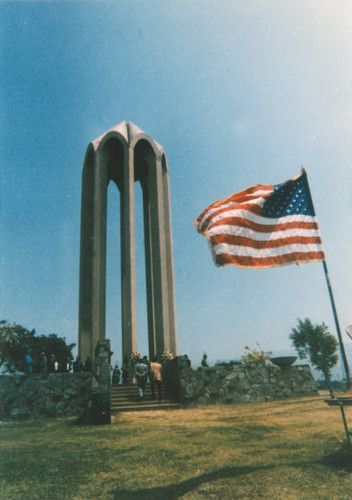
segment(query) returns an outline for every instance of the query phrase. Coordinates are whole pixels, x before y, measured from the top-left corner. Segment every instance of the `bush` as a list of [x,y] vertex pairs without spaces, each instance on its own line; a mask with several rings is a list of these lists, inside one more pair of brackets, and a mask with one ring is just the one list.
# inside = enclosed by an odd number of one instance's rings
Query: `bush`
[[270,360],[271,354],[271,352],[264,352],[261,348],[259,343],[257,341],[256,346],[258,347],[253,349],[247,346],[245,348],[248,352],[244,355],[241,357],[241,361],[246,364],[255,365],[265,365],[267,360]]

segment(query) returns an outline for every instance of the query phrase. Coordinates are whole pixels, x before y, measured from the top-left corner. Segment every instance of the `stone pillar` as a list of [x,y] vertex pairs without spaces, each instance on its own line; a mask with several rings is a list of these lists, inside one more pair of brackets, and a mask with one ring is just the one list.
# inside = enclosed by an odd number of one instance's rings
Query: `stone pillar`
[[101,161],[101,155],[88,148],[82,178],[82,203],[81,236],[80,285],[79,316],[79,352],[83,361],[88,355],[93,357],[95,345],[99,339],[105,338],[105,313],[106,291],[106,230],[107,208],[107,168]]
[[177,346],[176,315],[175,295],[174,280],[173,248],[172,242],[171,219],[170,194],[169,183],[169,177],[165,154],[162,158],[163,195],[164,205],[164,219],[165,241],[166,270],[167,280],[168,301],[169,321],[168,329],[169,335],[169,350],[176,355],[178,351]]
[[167,265],[165,247],[165,225],[163,191],[163,184],[160,158],[156,157],[154,165],[150,165],[149,176],[151,231],[152,240],[151,244],[152,252],[152,284],[154,300],[155,333],[156,345],[156,353],[160,356],[164,350],[170,350],[169,331],[169,313],[167,271]]
[[155,322],[155,314],[154,294],[152,278],[152,248],[151,244],[152,240],[151,227],[150,206],[148,190],[145,181],[141,181],[142,186],[143,198],[144,233],[145,247],[145,258],[146,280],[147,308],[148,332],[149,355],[149,359],[151,359],[156,355]]
[[[131,353],[137,350],[137,333],[136,310],[136,285],[135,242],[134,193],[134,179],[133,156],[133,150],[129,147],[128,156],[128,160],[124,165],[122,186],[120,190],[121,210],[121,278],[122,316],[122,350],[123,360],[126,356],[129,361]],[[130,363],[128,363],[129,375],[129,379],[132,378]]]
[[82,176],[81,224],[81,239],[80,244],[81,248],[80,265],[79,302],[79,353],[84,361],[89,353],[91,357],[93,353],[93,324],[91,312],[93,308],[93,275],[92,271],[94,263],[94,224],[93,226],[94,212],[95,156],[95,152],[93,147],[89,147],[85,158]]

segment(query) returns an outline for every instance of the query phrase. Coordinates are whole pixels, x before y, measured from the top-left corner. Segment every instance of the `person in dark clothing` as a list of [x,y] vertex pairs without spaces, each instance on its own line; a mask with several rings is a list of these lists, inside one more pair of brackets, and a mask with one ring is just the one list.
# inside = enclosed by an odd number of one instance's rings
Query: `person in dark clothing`
[[142,363],[146,365],[148,369],[147,376],[147,381],[149,377],[149,375],[150,363],[147,356],[145,354],[142,359]]
[[92,370],[92,362],[90,356],[87,356],[84,367],[84,371],[89,372],[93,371]]
[[48,373],[55,373],[55,355],[53,354],[51,354],[48,359],[47,365],[48,367]]
[[123,384],[127,384],[128,382],[128,361],[127,356],[125,356],[123,361],[122,368],[122,382]]
[[66,359],[65,361],[61,361],[59,364],[58,369],[59,373],[66,373],[68,371],[68,367]]
[[119,368],[117,362],[113,370],[112,377],[112,381],[113,385],[118,385],[120,381],[121,372]]
[[207,355],[205,354],[204,354],[201,362],[201,366],[204,367],[208,367],[207,359]]
[[41,353],[40,364],[40,372],[43,374],[47,374],[48,372],[47,362],[47,358],[45,352],[43,352]]
[[127,384],[128,382],[128,371],[126,367],[124,365],[122,368],[122,382],[123,384]]
[[83,366],[79,355],[78,357],[77,355],[76,359],[73,364],[73,372],[75,373],[79,373],[83,371]]

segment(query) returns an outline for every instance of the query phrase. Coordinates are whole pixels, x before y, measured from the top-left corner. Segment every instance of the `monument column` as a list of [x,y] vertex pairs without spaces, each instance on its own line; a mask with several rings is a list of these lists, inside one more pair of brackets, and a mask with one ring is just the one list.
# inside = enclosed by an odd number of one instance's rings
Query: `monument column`
[[82,178],[82,198],[81,239],[80,280],[79,323],[79,352],[83,362],[88,355],[92,357],[98,340],[105,338],[105,312],[106,290],[106,229],[107,207],[107,167],[101,160],[100,155],[91,148],[87,151]]
[[169,177],[165,155],[162,155],[162,169],[163,189],[164,211],[165,250],[168,297],[169,327],[168,325],[169,339],[169,349],[173,354],[177,353],[176,313],[175,295],[174,276],[173,251],[171,223],[170,191],[169,184]]
[[163,186],[161,168],[161,159],[156,154],[153,159],[149,157],[148,162],[148,174],[149,208],[151,231],[151,240],[150,244],[151,252],[151,282],[153,303],[155,347],[156,353],[160,356],[164,350],[170,350],[169,331],[168,285],[166,272],[167,268],[165,250],[166,252],[165,237],[164,208],[163,195]]
[[148,331],[149,359],[152,359],[156,354],[155,323],[155,306],[153,284],[152,275],[153,277],[152,256],[152,242],[151,227],[150,206],[148,190],[145,181],[141,181],[143,196],[143,206],[144,228],[145,256],[146,282],[147,309]]
[[133,148],[128,148],[128,158],[125,159],[123,167],[123,175],[122,184],[120,192],[121,206],[121,280],[122,314],[122,344],[123,360],[127,355],[128,365],[130,367],[129,361],[131,353],[137,350],[137,340],[136,303],[136,274],[135,251],[135,235],[134,202],[134,160],[133,162],[134,153]]

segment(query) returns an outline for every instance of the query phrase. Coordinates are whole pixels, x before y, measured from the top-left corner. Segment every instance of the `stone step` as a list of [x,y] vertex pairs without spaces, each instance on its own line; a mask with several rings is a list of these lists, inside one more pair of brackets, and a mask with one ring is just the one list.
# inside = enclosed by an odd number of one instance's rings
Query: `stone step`
[[[115,404],[126,402],[130,402],[139,401],[139,399],[138,395],[134,395],[130,397],[120,397],[118,398],[114,397],[110,397],[111,404]],[[152,399],[151,397],[146,396],[145,395],[143,399],[147,401],[155,401],[156,398]],[[166,396],[164,396],[163,400],[171,400],[171,398],[169,398]]]
[[[111,396],[110,399],[112,405],[115,404],[120,404],[134,402],[138,402],[139,400],[139,396],[135,394],[133,396],[127,397],[117,397]],[[152,399],[152,397],[147,395],[144,395],[144,397],[142,401],[153,402],[158,401],[158,397]],[[164,401],[177,402],[172,398],[168,397],[168,395],[163,395],[162,401],[163,400]]]
[[[114,395],[110,395],[110,400],[113,401],[122,401],[126,400],[131,401],[140,399],[139,398],[139,396],[137,392],[129,395],[122,395],[118,396]],[[151,394],[146,394],[145,392],[144,396],[144,400],[153,400]],[[175,398],[171,398],[168,394],[162,394],[163,398],[164,399],[173,399]],[[157,394],[155,399],[159,399]]]
[[[136,384],[135,386],[134,386],[127,388],[121,388],[111,387],[110,390],[111,393],[116,394],[132,393],[138,390],[138,388]],[[151,388],[149,384],[147,386],[146,384],[145,390],[151,392]]]
[[177,409],[181,408],[181,404],[170,397],[163,387],[163,393],[164,399],[159,402],[158,399],[152,399],[152,394],[149,382],[146,386],[143,399],[139,400],[137,384],[124,384],[111,386],[110,398],[111,400],[111,413],[114,413],[130,411],[139,411],[156,410]]
[[[128,387],[118,386],[112,386],[110,390],[111,399],[118,399],[125,398],[138,397],[138,388],[136,384]],[[145,388],[144,395],[151,398],[152,392],[149,383]],[[165,397],[169,395],[167,390],[162,386],[162,393]],[[156,392],[157,394],[157,389]]]
[[150,404],[142,405],[138,403],[134,405],[133,404],[115,408],[116,407],[111,407],[111,414],[114,414],[122,412],[137,411],[166,410],[181,409],[181,403],[165,403],[161,402],[161,403]]
[[[137,384],[132,383],[130,384],[126,384],[112,385],[110,386],[111,390],[115,390],[120,391],[127,390],[127,391],[137,387]],[[149,380],[146,384],[146,387],[150,387],[150,383]]]
[[[137,389],[134,390],[130,392],[116,393],[110,392],[111,398],[123,398],[128,397],[128,398],[136,396],[138,396],[138,392]],[[144,394],[149,397],[151,397],[152,394],[151,391],[144,391]]]
[[[111,393],[112,392],[130,392],[134,390],[137,390],[137,384],[130,384],[132,385],[118,386],[114,385],[110,386]],[[147,383],[145,387],[146,387],[146,390],[151,389],[151,387],[150,383]]]
[[[140,401],[138,397],[133,397],[135,398],[125,399],[115,400],[111,399],[111,406],[113,407],[117,407],[122,406],[126,404],[139,404],[143,405],[150,404],[159,404],[159,400],[156,398],[157,399],[148,398],[144,398]],[[163,398],[162,401],[164,403],[178,403],[177,401],[167,398]]]
[[129,383],[127,384],[119,384],[115,385],[111,384],[111,389],[119,389],[117,390],[125,389],[129,389],[133,387],[135,387],[138,385],[135,383]]

